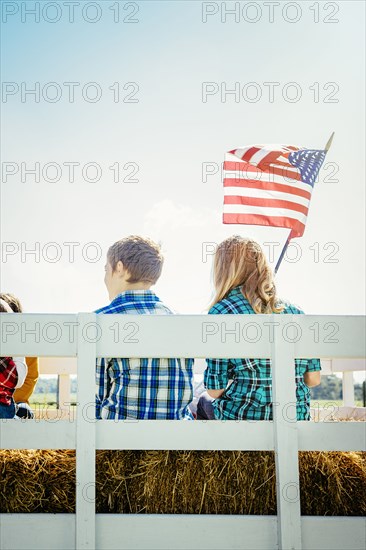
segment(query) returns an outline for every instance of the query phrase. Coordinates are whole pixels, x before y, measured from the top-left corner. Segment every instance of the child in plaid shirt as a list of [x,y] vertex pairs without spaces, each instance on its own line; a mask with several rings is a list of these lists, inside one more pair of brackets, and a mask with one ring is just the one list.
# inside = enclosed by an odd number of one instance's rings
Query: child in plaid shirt
[[[134,419],[194,420],[189,405],[193,398],[193,359],[187,358],[98,358],[96,365],[96,419],[111,419],[115,420]],[[111,303],[97,310],[97,314],[122,314],[169,315],[173,313],[158,297],[151,289],[160,277],[163,264],[163,257],[159,246],[149,239],[131,235],[115,243],[109,248],[105,270],[105,282]]]
[[[302,310],[291,304],[278,301],[270,267],[260,247],[255,241],[236,236],[225,239],[218,247],[214,259],[214,279],[216,295],[208,314],[303,314]],[[246,420],[272,420],[272,384],[271,363],[269,359],[242,358],[243,359],[207,359],[207,367],[203,377],[207,391],[200,397],[197,407],[197,419]],[[309,387],[320,385],[320,359],[295,359],[294,375],[296,383],[296,420],[310,420],[310,396]]]
[[[0,419],[7,419],[14,418],[16,413],[16,408],[13,396],[15,389],[22,386],[27,374],[27,367],[24,358],[0,357]],[[0,313],[11,313],[12,311],[9,305],[4,301],[0,299]]]

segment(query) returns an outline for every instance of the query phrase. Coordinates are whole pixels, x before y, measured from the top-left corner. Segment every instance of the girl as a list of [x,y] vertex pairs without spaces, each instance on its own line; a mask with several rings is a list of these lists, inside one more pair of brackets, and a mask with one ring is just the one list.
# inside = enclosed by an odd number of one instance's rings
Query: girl
[[[219,245],[215,253],[213,270],[215,297],[208,314],[261,314],[265,313],[288,314],[304,314],[302,310],[288,303],[282,303],[278,300],[271,270],[260,246],[253,240],[232,235]],[[271,367],[269,359],[246,359],[206,359],[207,367],[204,374],[204,382],[207,390],[199,400],[197,408],[197,419],[264,420],[272,420],[272,390]],[[320,385],[320,372],[321,368],[319,359],[295,359],[296,396],[297,400],[296,406],[297,420],[310,420],[310,396],[309,387]]]

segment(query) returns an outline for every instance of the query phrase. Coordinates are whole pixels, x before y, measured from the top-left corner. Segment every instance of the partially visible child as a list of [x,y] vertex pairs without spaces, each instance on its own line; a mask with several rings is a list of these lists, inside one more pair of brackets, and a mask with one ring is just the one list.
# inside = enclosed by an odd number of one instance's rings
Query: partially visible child
[[[21,418],[33,418],[34,416],[29,404],[29,400],[35,388],[39,375],[39,361],[37,357],[26,357],[26,364],[28,368],[28,373],[23,386],[15,391],[14,396],[14,400],[17,405],[17,410],[16,414]],[[23,309],[19,299],[11,293],[0,293],[0,299],[6,302],[14,313],[22,313]]]
[[[8,419],[16,417],[16,407],[13,396],[16,388],[22,386],[27,374],[27,366],[24,358],[0,357],[0,419]],[[0,313],[12,313],[12,309],[10,307],[4,300],[0,299]]]

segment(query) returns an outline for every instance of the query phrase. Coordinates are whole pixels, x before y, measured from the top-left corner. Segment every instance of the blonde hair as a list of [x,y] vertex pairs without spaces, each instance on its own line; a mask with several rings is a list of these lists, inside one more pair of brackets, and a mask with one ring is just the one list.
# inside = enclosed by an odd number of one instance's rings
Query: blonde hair
[[234,288],[240,286],[243,293],[256,313],[281,313],[285,307],[278,303],[272,271],[269,266],[266,258],[259,244],[251,239],[235,235],[226,239],[218,245],[214,258],[213,273],[215,296],[210,308],[225,297]]

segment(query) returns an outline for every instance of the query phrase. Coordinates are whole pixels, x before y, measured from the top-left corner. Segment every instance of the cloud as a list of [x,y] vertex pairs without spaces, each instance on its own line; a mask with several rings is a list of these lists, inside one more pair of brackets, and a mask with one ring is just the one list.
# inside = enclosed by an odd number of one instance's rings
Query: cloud
[[170,230],[195,229],[219,225],[221,222],[221,215],[220,211],[207,208],[193,208],[187,205],[179,204],[170,199],[165,199],[154,204],[145,217],[144,230],[149,233],[157,234]]

